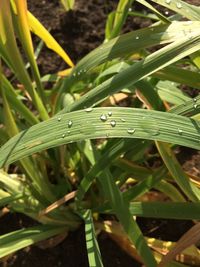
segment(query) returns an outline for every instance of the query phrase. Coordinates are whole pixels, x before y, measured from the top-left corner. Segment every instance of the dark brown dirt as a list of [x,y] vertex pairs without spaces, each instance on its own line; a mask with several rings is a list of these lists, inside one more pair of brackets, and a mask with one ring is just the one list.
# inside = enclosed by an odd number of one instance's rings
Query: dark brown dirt
[[[60,5],[58,0],[53,0],[49,1],[45,0],[28,0],[28,5],[30,10],[46,27],[50,29],[52,34],[59,42],[75,63],[97,46],[103,41],[106,17],[109,12],[116,6],[117,1],[99,0],[76,0],[75,10],[66,14]],[[71,234],[60,244],[54,248],[44,250],[35,246],[22,250],[14,255],[5,262],[0,264],[3,267],[22,267],[20,266],[29,267],[39,267],[44,265],[48,267],[66,266],[71,267],[87,267],[88,264],[83,227]],[[144,234],[148,236],[162,239],[175,241],[192,226],[192,222],[186,221],[144,219],[138,218],[138,222]],[[140,265],[131,258],[124,252],[105,234],[99,236],[99,243],[105,267],[136,267]],[[42,74],[53,73],[66,68],[65,63],[54,53],[44,47],[38,59],[39,66]],[[31,226],[36,223],[22,215],[14,214],[10,214],[1,218],[0,231],[0,235],[24,227]],[[179,159],[186,171],[190,171],[194,175],[200,176],[200,153],[189,149],[183,149],[179,154]],[[125,31],[133,30],[148,25],[149,21],[138,18],[129,18],[124,30]],[[199,0],[186,0],[200,6]],[[39,41],[34,37],[35,44]],[[138,3],[137,9],[142,8]]]

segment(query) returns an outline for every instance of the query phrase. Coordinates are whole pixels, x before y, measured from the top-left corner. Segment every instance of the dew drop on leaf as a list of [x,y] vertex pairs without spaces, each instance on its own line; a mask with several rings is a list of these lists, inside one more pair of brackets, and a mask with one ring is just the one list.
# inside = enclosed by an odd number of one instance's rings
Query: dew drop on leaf
[[171,2],[171,0],[165,0],[166,4],[170,4]]
[[100,117],[100,120],[104,122],[107,121],[107,116],[104,114],[103,113]]
[[116,126],[116,121],[115,120],[111,120],[110,123],[111,126],[114,127]]
[[90,108],[86,108],[85,111],[87,112],[91,112],[93,110],[92,107],[88,107]]
[[68,127],[71,128],[73,124],[73,123],[70,119],[68,122]]
[[127,130],[127,133],[132,134],[134,134],[135,130],[136,129],[131,129],[131,128]]
[[139,38],[139,36],[135,36],[137,37],[134,39],[138,40]]
[[65,136],[65,134],[62,134],[62,138],[66,137]]
[[180,135],[182,135],[183,131],[180,129],[178,129],[179,136]]
[[192,106],[196,109],[197,108],[197,104],[196,103]]
[[58,117],[58,121],[60,122],[61,121],[61,117]]
[[112,116],[112,112],[110,110],[108,113],[108,116]]

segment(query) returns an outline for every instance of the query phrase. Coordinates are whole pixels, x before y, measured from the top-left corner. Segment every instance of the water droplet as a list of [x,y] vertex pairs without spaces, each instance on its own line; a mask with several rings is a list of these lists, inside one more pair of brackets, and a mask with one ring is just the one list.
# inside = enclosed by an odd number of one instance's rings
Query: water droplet
[[67,134],[69,135],[71,133],[68,129]]
[[93,110],[92,107],[88,107],[90,108],[86,108],[85,111],[87,112],[91,112]]
[[70,119],[68,122],[68,127],[71,128],[73,124],[73,123]]
[[198,105],[196,104],[195,104],[192,106],[196,109]]
[[171,2],[171,0],[165,0],[166,4],[170,4]]
[[194,98],[193,101],[196,102],[197,102],[197,98]]
[[122,118],[120,119],[122,122],[126,122],[126,120]]
[[66,137],[65,136],[65,134],[62,134],[62,138]]
[[60,122],[61,121],[61,117],[58,117],[58,121]]
[[135,130],[136,129],[131,129],[131,128],[127,130],[127,133],[132,134],[134,134]]
[[165,11],[165,15],[169,15],[169,11]]
[[110,110],[108,113],[108,116],[112,117],[110,116],[112,116],[112,112]]
[[104,114],[103,113],[100,117],[100,120],[104,122],[107,121],[107,116]]
[[111,120],[110,123],[111,126],[114,127],[116,126],[116,121],[115,120]]
[[182,4],[181,3],[177,3],[176,5],[178,9],[181,9],[182,8]]
[[178,129],[179,136],[180,135],[182,135],[183,131],[180,129]]
[[131,12],[132,10],[132,8],[129,8],[128,11]]
[[135,36],[137,37],[134,39],[138,40],[139,38],[139,36]]

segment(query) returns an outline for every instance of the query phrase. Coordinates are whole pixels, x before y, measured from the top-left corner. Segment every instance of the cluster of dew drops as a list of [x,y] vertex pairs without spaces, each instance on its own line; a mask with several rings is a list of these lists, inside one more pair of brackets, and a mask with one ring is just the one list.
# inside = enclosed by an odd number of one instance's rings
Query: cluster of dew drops
[[[101,120],[99,121],[106,122],[110,116],[111,117],[113,116],[112,111],[110,111],[106,114],[104,113],[100,115],[99,119]],[[68,129],[67,133],[69,136],[70,132],[70,128],[73,126],[73,122],[72,120],[68,120],[67,125]],[[132,135],[133,134],[135,133],[135,129],[131,128],[129,128],[128,130],[127,128],[127,133]],[[198,106],[197,102],[197,98],[193,98],[193,107],[196,109]],[[115,127],[117,123],[116,124],[116,120],[112,119],[111,118],[110,123],[111,127]],[[88,113],[92,111],[93,109],[91,106],[90,108],[86,108],[85,111],[86,112]],[[183,134],[183,130],[182,130],[178,128],[178,134],[181,135]],[[122,122],[126,122],[126,120],[122,118],[120,119]],[[57,117],[59,118],[57,119],[60,123],[61,120],[61,117]],[[65,134],[63,134],[62,137],[63,138],[67,135]]]
[[[110,116],[111,118],[112,116],[112,111],[110,111],[106,114],[101,114],[99,118],[101,120],[99,121],[106,122]],[[117,123],[116,124],[116,120],[112,119],[110,121],[110,126],[114,128],[115,127]],[[73,126],[73,122],[72,120],[68,120],[67,125],[68,129],[69,129]],[[129,128],[128,130],[127,128],[127,133],[129,134],[133,134],[135,133],[135,129]],[[92,111],[94,109],[90,108],[86,108],[85,110],[87,113]],[[121,121],[123,122],[127,121],[125,119],[121,118]],[[66,133],[62,134],[62,138],[65,138],[66,134],[64,134]],[[61,117],[58,117],[58,122],[62,121],[61,120]],[[70,130],[68,130],[67,132],[68,136],[70,134]]]

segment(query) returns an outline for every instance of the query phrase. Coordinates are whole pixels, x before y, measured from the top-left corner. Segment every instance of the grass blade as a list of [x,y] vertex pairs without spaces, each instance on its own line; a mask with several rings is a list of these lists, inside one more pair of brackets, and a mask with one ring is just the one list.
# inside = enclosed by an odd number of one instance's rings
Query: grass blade
[[200,190],[193,184],[189,181],[189,177],[185,174],[178,162],[173,152],[170,148],[168,144],[164,144],[160,142],[156,142],[156,145],[161,156],[173,178],[174,178],[176,182],[189,199],[195,202],[200,200]]
[[[33,126],[17,135],[8,141],[0,150],[0,166],[11,163],[24,157],[51,147],[87,139],[114,137],[125,138],[133,138],[154,140],[177,144],[194,148],[199,149],[200,145],[199,141],[200,123],[196,120],[171,113],[130,108],[96,108],[89,112],[86,110],[82,111],[82,110],[64,114],[57,116],[46,121]],[[101,114],[108,114],[109,111],[113,113],[112,117],[103,122],[101,119]]]
[[42,226],[38,226],[26,229],[19,230],[0,236],[0,245],[1,243],[0,250],[0,258],[2,258],[16,251],[33,244],[56,235],[59,234],[63,233],[67,231],[66,227],[51,226],[45,225],[40,225]]
[[199,220],[200,218],[200,203],[196,203],[186,202],[185,203],[181,202],[132,202],[130,205],[130,211],[133,216],[145,217],[160,218],[168,219],[187,220]]
[[93,222],[92,215],[90,210],[86,210],[85,212],[81,212],[80,216],[84,219],[85,223],[85,229],[86,243],[88,256],[89,266],[92,267],[103,267],[100,250],[98,244],[96,237],[95,230]]
[[200,19],[200,7],[195,6],[187,3],[187,2],[179,0],[174,1],[158,0],[151,0],[151,1],[166,7],[171,10],[175,12],[177,15],[177,13],[182,15],[182,16],[194,21],[199,21]]
[[75,66],[69,57],[62,48],[53,37],[38,20],[34,17],[32,13],[28,12],[28,18],[29,26],[32,32],[42,39],[48,48],[52,50],[62,57],[67,64],[71,67]]

